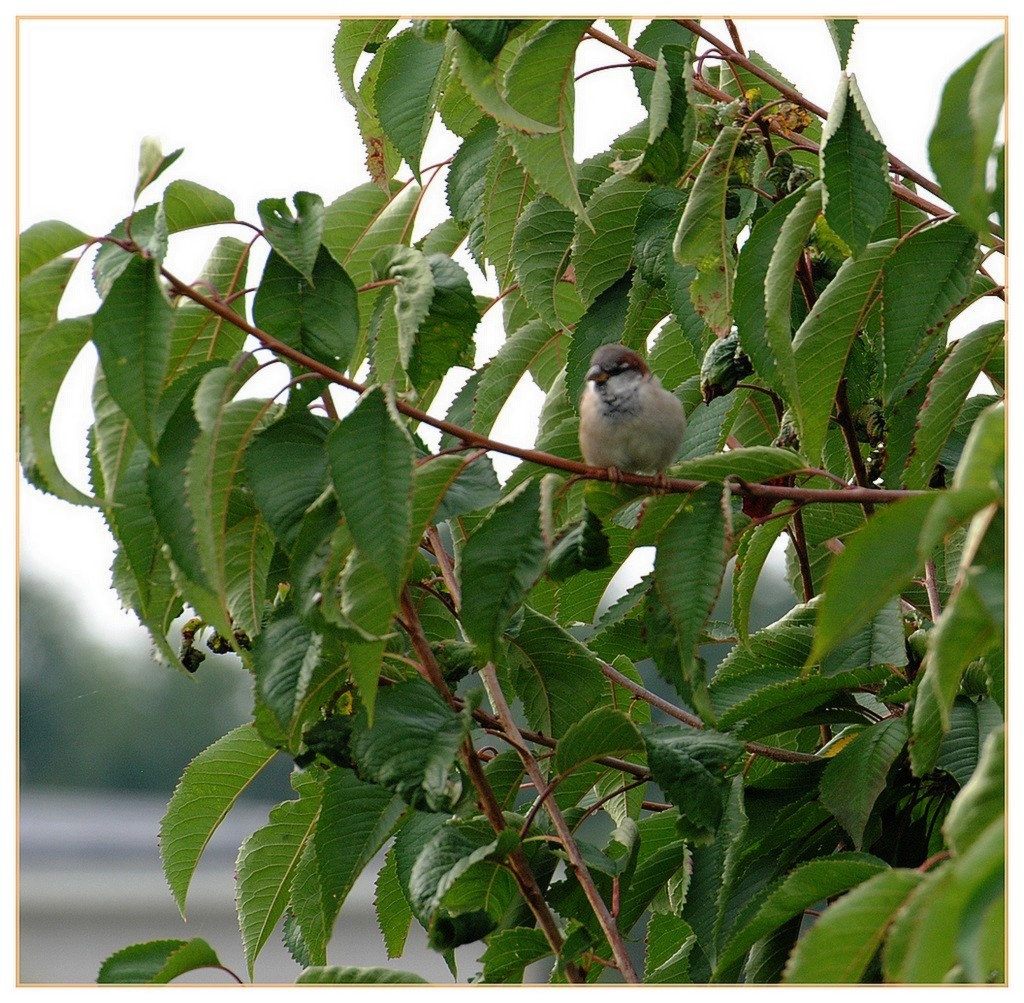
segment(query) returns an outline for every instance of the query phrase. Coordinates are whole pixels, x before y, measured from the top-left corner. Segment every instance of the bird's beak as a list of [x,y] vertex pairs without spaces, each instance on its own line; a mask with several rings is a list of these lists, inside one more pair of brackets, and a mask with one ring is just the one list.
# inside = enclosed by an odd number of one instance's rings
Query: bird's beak
[[598,383],[604,383],[608,378],[607,372],[598,365],[596,364],[591,366],[586,375],[586,380]]

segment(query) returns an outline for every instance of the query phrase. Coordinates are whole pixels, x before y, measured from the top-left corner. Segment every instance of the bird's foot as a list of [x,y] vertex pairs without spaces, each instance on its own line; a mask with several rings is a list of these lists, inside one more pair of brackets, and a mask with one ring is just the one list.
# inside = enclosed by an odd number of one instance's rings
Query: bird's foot
[[617,467],[612,465],[607,468],[607,474],[609,482],[616,485],[621,484],[623,480],[621,473]]
[[669,493],[670,487],[669,479],[663,471],[659,471],[653,475],[654,485],[654,493],[660,496]]

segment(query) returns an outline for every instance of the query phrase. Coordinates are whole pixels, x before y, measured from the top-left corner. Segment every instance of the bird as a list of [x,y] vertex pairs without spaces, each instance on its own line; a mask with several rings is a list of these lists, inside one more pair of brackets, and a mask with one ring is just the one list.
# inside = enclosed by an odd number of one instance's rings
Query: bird
[[663,478],[663,470],[675,459],[686,428],[686,418],[683,406],[676,396],[664,388],[638,353],[620,344],[605,344],[596,350],[591,359],[580,404],[579,442],[583,458],[589,466],[609,468],[609,480],[616,481],[622,472],[650,473]]

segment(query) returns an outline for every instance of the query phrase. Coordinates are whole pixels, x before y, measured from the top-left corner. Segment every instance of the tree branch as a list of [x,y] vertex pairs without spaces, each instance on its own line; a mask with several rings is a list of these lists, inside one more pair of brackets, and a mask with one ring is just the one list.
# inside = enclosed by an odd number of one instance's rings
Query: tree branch
[[[509,865],[519,888],[555,954],[560,952],[563,941],[559,928],[521,848],[517,846],[508,854]],[[424,675],[454,709],[458,709],[460,704],[445,682],[422,628],[418,613],[406,589],[402,597],[402,607],[409,629],[411,642],[423,668]],[[471,739],[467,736],[461,751],[461,757],[477,793],[479,805],[495,832],[499,834],[508,828],[503,812],[476,754]],[[567,966],[567,977],[574,982],[585,982],[581,973],[572,966]]]
[[[540,451],[497,441],[439,418],[399,399],[394,403],[398,411],[415,420],[449,434],[467,445],[497,452],[591,480],[608,481],[614,480],[607,468],[595,467]],[[367,387],[284,343],[249,323],[219,301],[197,291],[165,268],[160,272],[176,292],[189,298],[257,339],[263,347],[295,362],[339,385],[359,394],[365,393]],[[741,495],[776,500],[789,500],[802,502],[861,503],[866,500],[876,503],[893,502],[922,492],[870,488],[816,489],[742,482],[729,484],[730,490]],[[622,483],[672,493],[691,493],[706,482],[676,478],[662,478],[630,473],[618,473],[616,480]],[[137,252],[140,248],[126,241],[114,241],[127,250]]]
[[[787,98],[823,120],[828,118],[828,111],[808,99],[802,94],[749,59],[740,49],[739,44],[734,49],[709,32],[695,19],[678,18],[677,22],[715,47],[727,59],[776,89]],[[894,172],[911,180],[920,187],[946,202],[940,186],[887,151],[888,162]],[[738,39],[734,34],[733,40],[738,43]]]
[[[569,860],[570,865],[594,912],[610,947],[617,966],[625,981],[636,984],[640,982],[617,925],[594,882],[572,834],[557,805],[551,798],[546,798],[544,805]],[[480,671],[485,688],[504,731],[515,743],[527,773],[538,791],[545,791],[545,781],[536,761],[527,749],[499,684],[494,666],[488,662]]]
[[[735,63],[777,89],[794,103],[823,118],[827,118],[827,112],[781,81],[777,80],[768,73],[702,28],[698,22],[687,19],[677,19],[679,23],[715,46],[729,63]],[[587,30],[588,35],[627,56],[638,66],[653,70],[657,65],[652,58],[593,27]],[[927,200],[898,183],[892,182],[890,187],[897,198],[937,218],[945,218],[952,215],[951,211]],[[941,189],[934,183],[889,153],[889,161],[895,172],[912,180],[926,190],[942,198]],[[817,154],[820,148],[812,142],[786,129],[775,119],[769,119],[767,124],[772,131],[800,149]],[[735,97],[709,84],[702,76],[695,75],[692,82],[698,91],[716,100],[730,102]],[[999,228],[993,225],[993,233],[1002,236]],[[1001,252],[1003,242],[996,240],[995,244]]]
[[[626,689],[655,708],[687,725],[696,729],[704,729],[704,723],[697,717],[675,706],[632,680],[609,665],[602,662],[602,672],[609,680]],[[751,754],[782,762],[819,762],[818,756],[768,746],[755,742],[745,742],[744,746]]]

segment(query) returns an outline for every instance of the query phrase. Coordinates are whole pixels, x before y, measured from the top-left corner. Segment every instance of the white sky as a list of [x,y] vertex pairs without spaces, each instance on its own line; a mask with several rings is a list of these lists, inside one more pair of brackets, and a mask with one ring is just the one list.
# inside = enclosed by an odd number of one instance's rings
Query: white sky
[[[329,58],[334,22],[55,22],[21,22],[20,201],[7,233],[45,218],[62,218],[86,230],[103,232],[124,214],[131,197],[139,139],[158,134],[167,149],[185,145],[186,153],[165,178],[187,177],[228,194],[242,217],[253,218],[257,199],[307,188],[329,200],[364,180],[352,113],[337,91]],[[951,71],[1002,28],[999,22],[861,20],[850,63],[888,148],[927,174],[926,144],[943,83]],[[86,610],[98,629],[118,638],[138,637],[142,630],[121,612],[109,585],[110,542],[98,513],[57,502],[24,485],[12,459],[0,501],[12,527],[19,497],[22,569],[42,578],[70,604]],[[808,5],[790,1],[731,0],[746,46],[760,51],[814,101],[829,107],[839,70],[821,22],[744,20],[742,13],[800,14]],[[589,76],[579,87],[577,157],[597,151],[640,113],[620,70]],[[82,359],[70,381],[53,423],[60,463],[73,481],[84,485],[84,431],[87,424],[90,360]],[[187,276],[195,271],[216,234],[207,231],[175,238],[170,266]],[[970,10],[961,0],[905,0],[898,11],[932,17]],[[892,0],[861,0],[855,5],[818,2],[816,14],[838,16],[861,12],[888,15]],[[12,640],[16,567],[0,580],[0,633]],[[442,4],[403,0],[404,12],[483,14],[482,5],[455,0]],[[264,0],[219,0],[218,13],[287,13],[287,5]],[[302,13],[367,13],[367,7],[340,0],[304,0]],[[514,10],[486,11],[492,16],[552,16],[551,1],[517,0]],[[1012,405],[1008,480],[1011,500],[1023,458]],[[85,267],[69,294],[69,313],[93,309]],[[630,4],[562,1],[558,13],[619,12]],[[0,393],[13,402],[15,343],[7,337],[8,365],[0,368]],[[590,41],[581,48],[579,69],[615,60]],[[15,444],[14,407],[0,409],[0,441]],[[138,0],[105,0],[103,13],[138,14]],[[0,269],[14,275],[14,239],[0,242]],[[442,176],[420,220],[439,219]],[[0,19],[4,53],[14,52],[14,20]],[[0,104],[4,137],[14,136],[13,101]],[[159,9],[179,14],[207,12],[205,6],[170,2]],[[671,16],[679,10],[659,0],[647,0],[645,13]],[[501,433],[530,442],[531,429],[504,424]],[[1010,20],[1010,53],[1023,43],[1017,17]],[[8,317],[14,318],[13,282],[1,288]],[[13,937],[0,965],[13,983]],[[982,13],[1009,14],[1010,3],[989,3]],[[1010,151],[1010,192],[1016,191],[1016,159]],[[33,0],[20,0],[16,13],[33,14]],[[3,163],[14,192],[13,155]],[[1012,558],[1018,541],[1011,521],[1008,544]],[[722,22],[707,21],[710,30],[725,38]],[[439,160],[449,152],[442,136],[432,138],[443,150]],[[13,740],[16,705],[12,698],[10,723]],[[1011,370],[1020,354],[1010,349]],[[1022,102],[1009,105],[1013,117]]]

